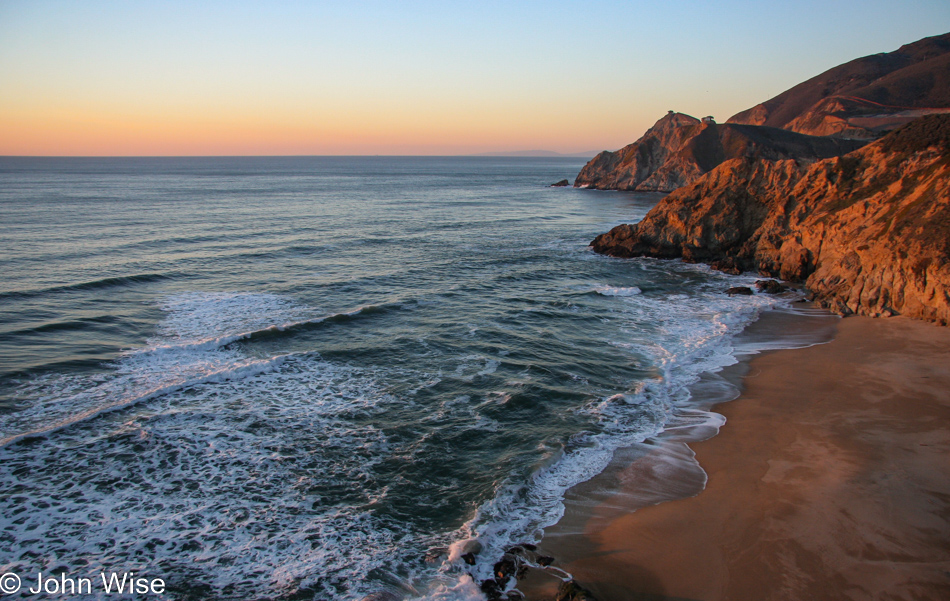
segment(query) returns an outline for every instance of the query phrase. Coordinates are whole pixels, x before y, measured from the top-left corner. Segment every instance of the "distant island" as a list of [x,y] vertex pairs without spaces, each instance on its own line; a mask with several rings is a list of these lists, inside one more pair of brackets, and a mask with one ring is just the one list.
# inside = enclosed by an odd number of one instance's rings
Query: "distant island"
[[484,157],[555,157],[578,158],[589,158],[598,154],[598,151],[592,151],[572,153],[561,153],[545,150],[524,150],[520,151],[504,151],[480,153],[469,156]]

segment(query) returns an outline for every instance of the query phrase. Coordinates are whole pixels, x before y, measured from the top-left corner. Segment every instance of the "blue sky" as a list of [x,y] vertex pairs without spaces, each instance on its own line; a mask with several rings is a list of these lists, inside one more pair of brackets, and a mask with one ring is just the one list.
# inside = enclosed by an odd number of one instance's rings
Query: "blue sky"
[[0,2],[0,154],[461,154],[493,150],[546,149],[564,152],[616,148],[632,141],[669,109],[724,119],[842,62],[950,31],[950,1],[871,2],[343,2],[58,2],[35,0],[28,2]]

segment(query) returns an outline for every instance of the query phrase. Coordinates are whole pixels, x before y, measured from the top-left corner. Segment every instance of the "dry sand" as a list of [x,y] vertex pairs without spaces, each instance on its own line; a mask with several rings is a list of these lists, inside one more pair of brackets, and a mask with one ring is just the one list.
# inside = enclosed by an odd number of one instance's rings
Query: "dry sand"
[[[718,436],[690,445],[709,478],[700,494],[705,478],[687,446],[672,439],[646,443],[622,453],[606,473],[572,490],[566,499],[567,513],[558,525],[547,529],[540,548],[603,601],[650,599],[733,600],[915,599],[950,600],[950,329],[900,318],[878,319],[851,317],[840,322],[835,340],[825,345],[767,353],[752,359],[740,399],[716,407],[728,420]],[[551,599],[558,581],[537,572],[519,587],[532,599]]]

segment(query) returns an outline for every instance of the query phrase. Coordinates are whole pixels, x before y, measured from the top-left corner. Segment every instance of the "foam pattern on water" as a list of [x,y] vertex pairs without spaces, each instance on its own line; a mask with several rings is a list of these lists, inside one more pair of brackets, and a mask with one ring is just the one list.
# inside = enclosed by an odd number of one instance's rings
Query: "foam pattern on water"
[[[689,398],[689,383],[734,361],[734,335],[762,309],[782,300],[763,295],[727,297],[726,288],[754,282],[675,261],[613,259],[592,253],[586,244],[598,233],[647,213],[660,196],[545,187],[582,167],[581,160],[359,157],[7,160],[1,196],[9,217],[0,376],[0,572],[64,571],[82,577],[104,567],[168,580],[166,599],[358,599],[385,590],[403,598],[480,599],[479,583],[509,543],[534,540],[561,515],[565,490],[601,471],[618,447],[664,431],[715,432],[722,420]],[[484,543],[475,567],[458,561],[463,543],[473,537]],[[24,374],[48,374],[18,385]]]
[[244,378],[273,370],[283,361],[283,357],[261,359],[244,357],[238,350],[228,348],[229,344],[261,330],[317,319],[315,310],[277,295],[241,293],[189,293],[167,297],[161,307],[168,315],[159,328],[158,335],[148,340],[144,347],[127,351],[113,364],[111,372],[94,375],[46,375],[26,383],[17,391],[18,398],[31,400],[26,410],[0,415],[0,446],[30,435],[48,432],[91,417],[202,383]]
[[[470,574],[477,582],[492,577],[492,565],[508,547],[521,542],[538,542],[545,527],[555,524],[564,514],[563,498],[568,489],[602,472],[612,459],[615,450],[642,441],[669,428],[705,428],[712,434],[725,422],[721,415],[693,407],[689,388],[705,373],[716,372],[737,362],[733,339],[765,309],[788,302],[786,298],[764,295],[729,297],[721,292],[729,286],[754,286],[755,276],[729,276],[700,265],[646,261],[638,265],[642,270],[663,269],[704,275],[705,281],[687,294],[642,294],[642,290],[599,285],[593,289],[600,294],[617,298],[618,310],[627,320],[612,344],[618,348],[650,357],[656,369],[655,378],[637,384],[633,390],[593,401],[579,410],[593,417],[602,429],[598,433],[578,432],[565,448],[553,450],[527,483],[502,482],[495,496],[480,507],[472,518],[455,534],[457,550],[468,540],[478,540],[484,548],[475,566],[467,569],[458,559],[458,553],[451,554],[442,567],[442,573],[455,579],[434,589],[426,598],[443,598]],[[648,326],[653,331],[645,335]]]
[[169,586],[181,590],[203,584],[241,598],[270,598],[276,593],[313,585],[321,577],[327,593],[345,593],[370,571],[391,562],[400,543],[399,525],[382,523],[368,511],[386,492],[374,484],[373,467],[386,450],[386,437],[372,425],[355,425],[353,418],[373,412],[390,400],[377,389],[372,378],[356,370],[301,356],[270,372],[242,380],[208,383],[141,404],[135,417],[99,432],[101,419],[85,422],[58,433],[49,441],[29,443],[14,453],[5,448],[2,490],[16,491],[0,500],[6,521],[0,544],[6,551],[1,554],[4,570],[37,569],[48,572],[61,565],[87,570],[148,567],[154,575],[176,574]]
[[[384,434],[364,419],[391,401],[369,373],[304,355],[253,360],[220,345],[187,345],[191,342],[298,318],[309,310],[271,295],[191,294],[169,299],[163,307],[170,315],[147,348],[126,354],[116,365],[116,373],[96,383],[78,378],[48,378],[31,385],[48,396],[40,411],[59,405],[66,424],[48,438],[29,440],[0,449],[3,529],[0,539],[1,570],[28,573],[66,569],[71,573],[114,569],[141,570],[165,577],[170,589],[180,595],[205,587],[233,598],[269,598],[310,586],[328,598],[350,598],[367,573],[393,562],[404,535],[401,524],[380,522],[369,510],[387,494],[374,480],[373,467],[388,447]],[[137,400],[133,411],[68,422],[70,414],[116,397]]]
[[627,287],[621,287],[606,285],[601,285],[594,288],[595,292],[604,296],[621,296],[619,297],[639,295],[642,292],[640,288],[635,286]]
[[[718,429],[717,415],[690,408],[688,387],[704,373],[735,363],[732,337],[778,299],[764,295],[724,297],[722,287],[750,284],[753,279],[713,273],[701,266],[645,263],[643,269],[670,269],[701,275],[704,283],[685,295],[599,286],[611,303],[619,326],[610,344],[631,357],[648,357],[654,377],[574,409],[596,428],[577,432],[564,443],[540,442],[538,462],[526,480],[516,475],[499,481],[493,495],[457,530],[430,531],[381,511],[394,484],[375,473],[378,465],[395,454],[413,452],[390,441],[373,417],[393,407],[411,406],[415,394],[448,378],[471,386],[495,376],[503,361],[477,353],[438,358],[447,369],[438,373],[399,373],[393,367],[359,368],[322,359],[316,352],[253,358],[231,343],[263,329],[323,318],[313,309],[274,294],[196,293],[169,297],[161,304],[167,317],[145,347],[125,353],[100,380],[59,377],[40,379],[23,390],[46,399],[34,411],[61,423],[43,438],[23,440],[0,449],[3,528],[0,540],[0,571],[94,571],[119,567],[165,577],[175,599],[208,593],[218,598],[269,599],[296,595],[321,599],[357,599],[382,587],[430,599],[479,599],[477,583],[491,575],[491,565],[510,544],[539,538],[544,528],[561,518],[565,491],[605,469],[615,450],[684,423]],[[435,433],[444,419],[466,416],[458,429],[484,435],[502,431],[506,425],[481,413],[481,406],[507,404],[510,394],[493,391],[479,401],[463,395],[443,400],[435,412],[421,413],[420,423]],[[485,546],[475,566],[465,566],[450,549],[475,537]],[[400,397],[389,392],[393,381],[409,383]],[[423,564],[417,558],[442,554],[445,561]]]

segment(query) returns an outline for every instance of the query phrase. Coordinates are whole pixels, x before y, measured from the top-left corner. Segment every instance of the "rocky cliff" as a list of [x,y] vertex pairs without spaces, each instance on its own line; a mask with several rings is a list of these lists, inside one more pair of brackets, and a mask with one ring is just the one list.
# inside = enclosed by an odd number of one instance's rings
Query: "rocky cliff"
[[771,126],[806,134],[871,139],[927,113],[950,112],[950,33],[920,40],[892,52],[863,57],[835,67],[788,90],[769,100],[730,118],[727,123]]
[[745,125],[720,125],[708,120],[701,121],[688,115],[671,111],[651,128],[637,141],[616,152],[603,151],[586,164],[575,180],[574,187],[619,190],[670,191],[695,180],[726,160],[745,157],[753,157],[774,160],[789,158],[811,160],[841,155],[860,147],[864,142],[803,135],[776,128]]
[[804,283],[819,303],[843,314],[888,315],[898,313],[947,325],[950,320],[950,115],[925,116],[869,145],[848,155],[806,164],[796,160],[765,161],[743,158],[726,161],[693,183],[667,196],[639,224],[619,226],[592,241],[594,251],[620,257],[648,256],[706,262],[725,270],[749,270]]

